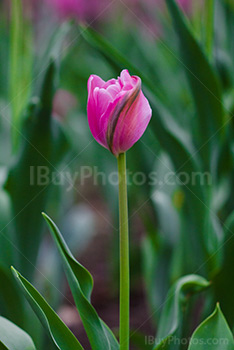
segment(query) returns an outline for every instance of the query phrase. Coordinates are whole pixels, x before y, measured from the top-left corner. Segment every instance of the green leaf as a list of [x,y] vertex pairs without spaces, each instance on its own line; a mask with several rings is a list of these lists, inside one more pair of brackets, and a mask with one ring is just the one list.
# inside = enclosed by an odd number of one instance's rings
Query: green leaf
[[219,273],[215,277],[213,281],[213,285],[215,293],[215,298],[219,301],[222,306],[222,309],[227,320],[232,328],[234,324],[234,301],[233,297],[234,293],[234,279],[230,277],[233,273],[234,259],[234,210],[226,220],[224,224],[224,240],[221,246],[223,249],[223,258],[222,267]]
[[12,227],[10,223],[11,221],[12,213],[11,202],[9,194],[1,188],[0,189],[0,225],[1,229],[0,240],[0,266],[3,266],[8,269],[12,262],[14,254],[14,248],[12,244],[12,241],[14,241],[14,236],[12,231]]
[[218,304],[213,314],[204,321],[201,324],[195,331],[192,336],[188,350],[234,350],[234,344],[233,335],[226,321]]
[[[158,328],[157,336],[156,341],[157,339],[161,342],[154,348],[156,350],[163,349],[167,350],[172,349],[169,340],[176,334],[179,338],[181,331],[181,326],[183,319],[183,312],[185,307],[188,303],[188,297],[196,293],[198,293],[204,290],[209,287],[209,282],[203,278],[197,275],[188,275],[178,280],[175,284],[170,290],[168,294]],[[173,349],[176,349],[175,345],[173,345]]]
[[45,328],[49,333],[54,343],[58,349],[63,350],[82,350],[83,348],[73,334],[49,305],[36,289],[17,271],[12,267],[12,271],[15,278],[22,290],[29,303],[36,314]]
[[7,269],[1,266],[0,267],[0,296],[1,310],[1,314],[5,316],[6,315],[13,321],[17,323],[18,325],[22,326],[24,323],[23,301],[17,287],[15,285],[14,280],[12,276],[9,272],[9,268]]
[[117,71],[121,70],[127,67],[131,72],[131,73],[141,77],[147,87],[157,96],[163,99],[163,95],[161,93],[147,76],[132,63],[120,52],[110,43],[101,35],[91,27],[85,27],[80,25],[81,30],[81,34],[87,42],[97,49],[107,60],[114,68]]
[[[196,242],[198,249],[190,254],[194,254],[192,261],[195,265],[190,267],[190,271],[197,269],[202,265],[205,273],[212,273],[218,269],[220,265],[220,257],[221,251],[218,249],[220,245],[222,231],[220,230],[218,225],[213,223],[214,220],[209,209],[209,203],[207,203],[207,189],[206,178],[204,185],[201,179],[192,180],[195,174],[203,174],[201,162],[197,158],[190,137],[182,128],[177,125],[168,111],[160,102],[155,99],[151,99],[151,104],[153,111],[153,116],[150,124],[153,131],[161,146],[169,155],[175,168],[168,168],[168,171],[176,173],[178,180],[180,174],[186,173],[190,180],[185,186],[182,177],[181,188],[186,193],[186,205],[190,210],[191,215],[190,220],[192,223],[193,231],[188,238],[188,243]],[[207,255],[211,258],[204,264],[207,259]]]
[[26,113],[24,126],[22,136],[22,144],[15,163],[10,170],[5,187],[11,197],[14,221],[12,221],[17,233],[16,244],[18,248],[20,268],[25,276],[30,278],[34,269],[41,237],[43,221],[41,217],[40,212],[45,208],[51,186],[51,172],[56,170],[57,164],[61,160],[67,149],[66,139],[64,138],[63,147],[58,148],[61,139],[64,135],[60,125],[52,118],[52,101],[54,97],[56,68],[55,64],[52,60],[45,74],[42,88],[40,98],[35,100],[30,104]]
[[12,350],[36,350],[36,348],[31,338],[27,333],[11,322],[5,318],[1,317],[0,318],[0,348],[1,350],[5,349]]
[[0,350],[8,350],[8,349],[0,340]]
[[205,161],[205,164],[209,170],[211,152],[214,151],[214,147],[218,145],[223,138],[224,129],[223,127],[225,122],[221,91],[220,85],[212,68],[198,43],[194,37],[185,20],[185,17],[174,0],[166,0],[180,43],[181,59],[181,63],[184,68],[188,78],[193,96],[198,115],[198,123],[197,138],[199,139],[198,144],[198,148],[202,147],[200,151]]
[[22,0],[11,0],[11,30],[10,71],[10,99],[12,107],[12,127],[13,149],[16,151],[19,144],[19,130],[21,130],[22,123],[21,116],[23,110],[26,105],[29,95],[31,87],[32,61],[33,46],[32,43],[32,25],[23,12],[22,4]]
[[132,330],[130,333],[130,337],[131,345],[135,346],[133,347],[139,350],[152,350],[152,345],[146,343],[146,338],[145,334],[143,334],[138,331],[136,331]]
[[[163,241],[159,235],[159,233],[154,231],[150,232],[149,228],[146,229],[148,234],[145,238],[142,243],[142,269],[144,278],[144,282],[147,295],[147,302],[149,306],[151,311],[159,309],[163,302],[166,294],[168,290],[168,287],[170,276],[167,272],[170,267],[172,252],[171,248],[168,243]],[[152,320],[158,326],[158,320],[159,314],[154,312]],[[160,281],[160,284],[157,283],[159,277]]]
[[111,331],[98,316],[90,301],[91,294],[93,286],[93,282],[92,277],[88,271],[78,262],[75,259],[71,253],[57,227],[51,219],[47,215],[43,213],[43,215],[49,227],[56,244],[62,257],[66,274],[74,299],[88,337],[93,350],[98,350],[102,349],[109,350],[119,350],[119,344]]
[[0,298],[1,312],[2,316],[6,316],[10,318],[14,322],[21,326],[23,325],[24,318],[23,317],[23,305],[21,296],[18,289],[15,285],[15,282],[11,273],[9,269],[10,265],[13,263],[15,254],[16,252],[14,244],[15,240],[15,235],[13,235],[12,228],[10,224],[11,220],[11,207],[10,198],[8,194],[2,189],[0,189],[0,226],[1,228],[0,237]]
[[57,28],[56,28],[52,36],[44,39],[43,41],[44,49],[42,47],[38,53],[43,52],[38,58],[38,62],[36,64],[36,84],[34,92],[37,96],[40,91],[41,86],[43,83],[43,76],[42,72],[46,71],[50,65],[51,61],[52,60],[58,64],[61,59],[61,52],[63,43],[71,28],[71,24],[69,22],[65,22]]

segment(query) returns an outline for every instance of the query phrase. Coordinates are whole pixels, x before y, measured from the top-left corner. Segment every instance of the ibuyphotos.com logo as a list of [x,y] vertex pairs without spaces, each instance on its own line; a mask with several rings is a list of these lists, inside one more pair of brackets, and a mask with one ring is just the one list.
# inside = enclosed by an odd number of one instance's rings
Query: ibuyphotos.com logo
[[168,338],[160,339],[156,338],[152,336],[146,336],[145,339],[145,345],[149,345],[156,346],[160,344],[162,349],[165,345],[165,349],[167,345],[182,346],[192,346],[190,345],[198,346],[202,346],[200,345],[207,346],[220,346],[220,350],[221,350],[223,346],[231,345],[229,339],[225,338],[215,338],[217,337],[209,338],[180,338],[176,336],[169,336]]
[[[31,186],[46,186],[51,183],[57,186],[66,186],[68,192],[77,185],[84,186],[89,180],[89,184],[91,183],[95,186],[99,185],[104,186],[108,184],[114,186],[118,185],[118,172],[114,171],[108,172],[100,171],[97,166],[81,166],[78,171],[72,171],[69,169],[58,171],[52,171],[48,166],[30,166],[29,173]],[[142,186],[146,184],[153,187],[156,186],[163,187],[164,185],[171,186],[195,186],[198,184],[202,186],[208,186],[212,185],[212,175],[208,172],[194,172],[190,173],[182,172],[177,173],[173,171],[169,170],[162,177],[156,170],[148,173],[138,171],[136,172],[127,170],[127,178],[128,186],[134,185],[135,186]]]

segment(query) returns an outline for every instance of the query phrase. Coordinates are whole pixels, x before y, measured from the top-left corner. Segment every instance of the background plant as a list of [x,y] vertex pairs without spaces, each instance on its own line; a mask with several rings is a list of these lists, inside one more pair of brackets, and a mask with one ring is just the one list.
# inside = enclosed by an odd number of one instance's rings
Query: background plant
[[[130,185],[129,189],[130,209],[132,293],[138,286],[139,280],[143,281],[150,316],[154,321],[152,334],[164,318],[171,319],[168,305],[162,310],[169,288],[188,274],[198,274],[212,283],[205,293],[186,300],[187,308],[179,308],[175,324],[182,326],[169,329],[161,326],[168,334],[162,333],[165,337],[173,331],[191,335],[197,325],[213,312],[218,301],[231,330],[234,320],[233,287],[233,227],[233,140],[233,23],[234,10],[232,2],[227,0],[208,1],[183,13],[172,0],[167,0],[167,8],[164,1],[153,4],[149,1],[135,5],[130,2],[121,2],[110,7],[97,19],[85,18],[89,25],[75,21],[68,25],[57,20],[55,12],[51,9],[50,26],[43,5],[34,4],[35,8],[29,8],[27,2],[22,5],[20,1],[14,1],[10,17],[8,11],[9,4],[1,1],[0,50],[0,73],[2,83],[0,89],[1,121],[1,144],[0,161],[1,165],[0,220],[1,224],[0,261],[0,279],[1,314],[29,332],[38,348],[45,342],[49,348],[48,340],[25,302],[9,269],[12,264],[46,296],[46,300],[57,310],[64,300],[58,290],[63,285],[59,259],[47,235],[40,212],[46,210],[67,233],[74,255],[79,255],[79,248],[87,245],[97,229],[97,217],[101,216],[104,222],[108,221],[105,228],[113,237],[109,271],[111,293],[117,293],[118,265],[116,223],[117,190],[110,190],[110,183],[93,189],[102,195],[109,210],[103,211],[85,195],[79,181],[69,193],[66,186],[30,186],[28,167],[42,165],[54,170],[70,169],[73,173],[85,165],[96,166],[107,174],[114,169],[114,163],[106,158],[106,152],[92,143],[86,120],[86,83],[90,74],[97,74],[107,79],[117,75],[124,68],[141,77],[144,90],[153,108],[153,117],[146,135],[128,154],[129,168],[149,174],[153,171],[157,171],[158,181],[155,187],[146,182],[143,186]],[[183,174],[201,174],[210,173],[212,183],[186,182]],[[131,340],[140,348],[146,345],[140,329],[133,330]],[[56,100],[65,101],[64,89],[73,95],[70,110],[65,110]],[[207,322],[223,320],[218,306],[215,313]],[[73,217],[88,218],[83,227]],[[165,175],[175,171],[173,184]],[[221,332],[230,333],[222,321]],[[194,335],[201,334],[199,328]],[[75,232],[73,222],[78,226]]]

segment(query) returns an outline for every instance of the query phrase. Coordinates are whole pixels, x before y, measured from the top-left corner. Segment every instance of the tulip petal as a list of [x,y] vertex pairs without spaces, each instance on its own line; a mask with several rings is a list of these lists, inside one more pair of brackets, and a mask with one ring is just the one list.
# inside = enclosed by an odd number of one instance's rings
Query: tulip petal
[[140,90],[139,96],[133,103],[130,107],[125,109],[121,114],[118,121],[115,132],[113,142],[112,152],[117,155],[126,151],[134,145],[141,137],[145,131],[151,118],[152,112],[151,108],[148,101]]
[[98,112],[96,107],[96,103],[94,93],[95,88],[100,88],[104,86],[105,82],[99,77],[95,75],[91,75],[88,81],[88,98],[87,109],[88,121],[92,135],[99,143],[98,135],[100,134],[99,123],[99,117]]
[[137,79],[134,79],[137,77],[131,77],[128,71],[128,69],[127,71],[126,69],[121,72],[120,77],[119,79],[124,89],[125,90],[129,90],[133,88],[137,83]]
[[104,83],[106,84],[103,86],[106,90],[109,86],[119,84],[117,79],[113,79],[115,78],[111,79]]
[[108,93],[112,96],[113,100],[118,94],[121,90],[121,88],[118,82],[115,84],[109,85],[106,90],[108,91]]
[[88,80],[88,93],[92,93],[92,91],[93,91],[95,87],[99,87],[100,88],[104,87],[105,83],[105,81],[98,76],[96,75],[91,75]]
[[[95,99],[96,101],[97,115],[101,117],[102,114],[104,113],[108,106],[110,102],[112,102],[113,99],[111,95],[108,91],[103,88],[99,89],[100,88],[95,88],[94,93]],[[96,89],[96,93],[95,95],[95,91]]]
[[122,101],[118,103],[117,107],[112,113],[108,127],[109,133],[107,132],[108,145],[113,154],[117,156],[118,154],[126,151],[134,145],[143,134],[150,120],[152,113],[152,111],[148,102],[148,101],[141,91],[141,80],[137,77],[137,84],[129,92],[124,94],[122,98]]
[[99,121],[99,129],[98,142],[99,142],[106,148],[108,148],[111,152],[111,149],[109,144],[108,133],[108,129],[110,134],[111,130],[110,132],[110,126],[113,122],[113,116],[116,110],[118,110],[121,105],[122,105],[124,100],[125,100],[126,93],[122,91],[121,91],[113,101],[108,105],[106,110],[100,118]]

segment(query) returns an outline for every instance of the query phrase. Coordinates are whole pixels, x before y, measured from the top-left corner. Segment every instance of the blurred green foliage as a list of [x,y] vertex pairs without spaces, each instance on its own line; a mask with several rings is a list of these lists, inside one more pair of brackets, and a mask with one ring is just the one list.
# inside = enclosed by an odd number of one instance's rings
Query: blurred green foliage
[[[89,131],[86,116],[87,80],[90,74],[98,74],[105,80],[117,76],[123,68],[141,77],[144,91],[153,109],[153,115],[150,126],[143,137],[128,153],[128,169],[134,173],[141,172],[148,180],[153,171],[157,176],[157,182],[146,181],[140,186],[135,183],[129,185],[132,291],[142,280],[153,328],[159,326],[157,337],[167,337],[177,332],[191,336],[194,328],[212,312],[218,300],[221,308],[217,307],[215,313],[200,325],[192,336],[197,339],[215,328],[219,337],[231,337],[225,318],[232,330],[234,326],[233,224],[234,194],[233,165],[234,147],[233,138],[234,88],[234,6],[231,0],[214,0],[214,28],[210,28],[208,6],[198,7],[194,13],[183,13],[174,0],[166,0],[167,6],[154,7],[150,16],[161,29],[157,32],[135,12],[135,7],[127,8],[124,4],[111,20],[96,20],[91,26],[75,22],[59,23],[51,13],[51,22],[42,10],[28,17],[22,9],[20,0],[15,0],[11,13],[4,1],[0,2],[0,148],[0,313],[29,332],[38,348],[43,348],[45,339],[40,334],[10,272],[10,264],[21,272],[15,275],[28,296],[53,338],[58,338],[57,328],[66,329],[42,297],[20,273],[42,290],[53,307],[58,309],[63,300],[55,295],[58,289],[64,290],[63,277],[60,272],[60,260],[44,229],[41,212],[46,209],[67,231],[66,241],[71,232],[75,235],[76,229],[67,223],[65,216],[83,214],[78,205],[82,203],[97,217],[106,222],[104,229],[114,236],[109,253],[109,270],[112,295],[117,294],[118,281],[117,202],[117,187],[109,183],[93,185],[87,180],[82,186],[80,172],[85,165],[109,175],[116,170],[115,159],[95,143]],[[100,344],[111,339],[110,349],[117,349],[118,345],[110,330],[102,322],[90,302],[91,284],[90,275],[83,266],[74,272],[79,265],[70,254],[62,238],[48,219],[61,254],[79,313],[87,312],[96,326],[90,326],[86,318],[82,319],[93,349],[100,348]],[[65,179],[60,187],[51,182],[39,186],[37,178],[32,186],[30,172],[40,167],[47,167],[49,172],[79,174],[74,184]],[[97,219],[92,234],[82,236],[80,241],[72,246],[74,256],[97,232]],[[201,284],[207,287],[207,280],[211,281],[210,288],[205,291],[202,303],[199,297],[189,298]],[[142,340],[141,334],[137,331],[133,343],[140,349],[149,348]],[[188,279],[192,286],[188,293],[184,293],[184,283]],[[66,328],[68,336],[77,348],[82,348]],[[162,310],[162,305],[167,299],[169,289],[172,297]],[[200,313],[196,315],[193,303],[199,303]],[[47,266],[42,276],[38,276],[41,266]],[[66,340],[61,338],[61,349],[66,349]],[[56,270],[50,271],[51,256]],[[35,303],[36,298],[42,303],[40,307]],[[191,327],[185,333],[186,323]],[[53,349],[52,342],[46,344]]]

